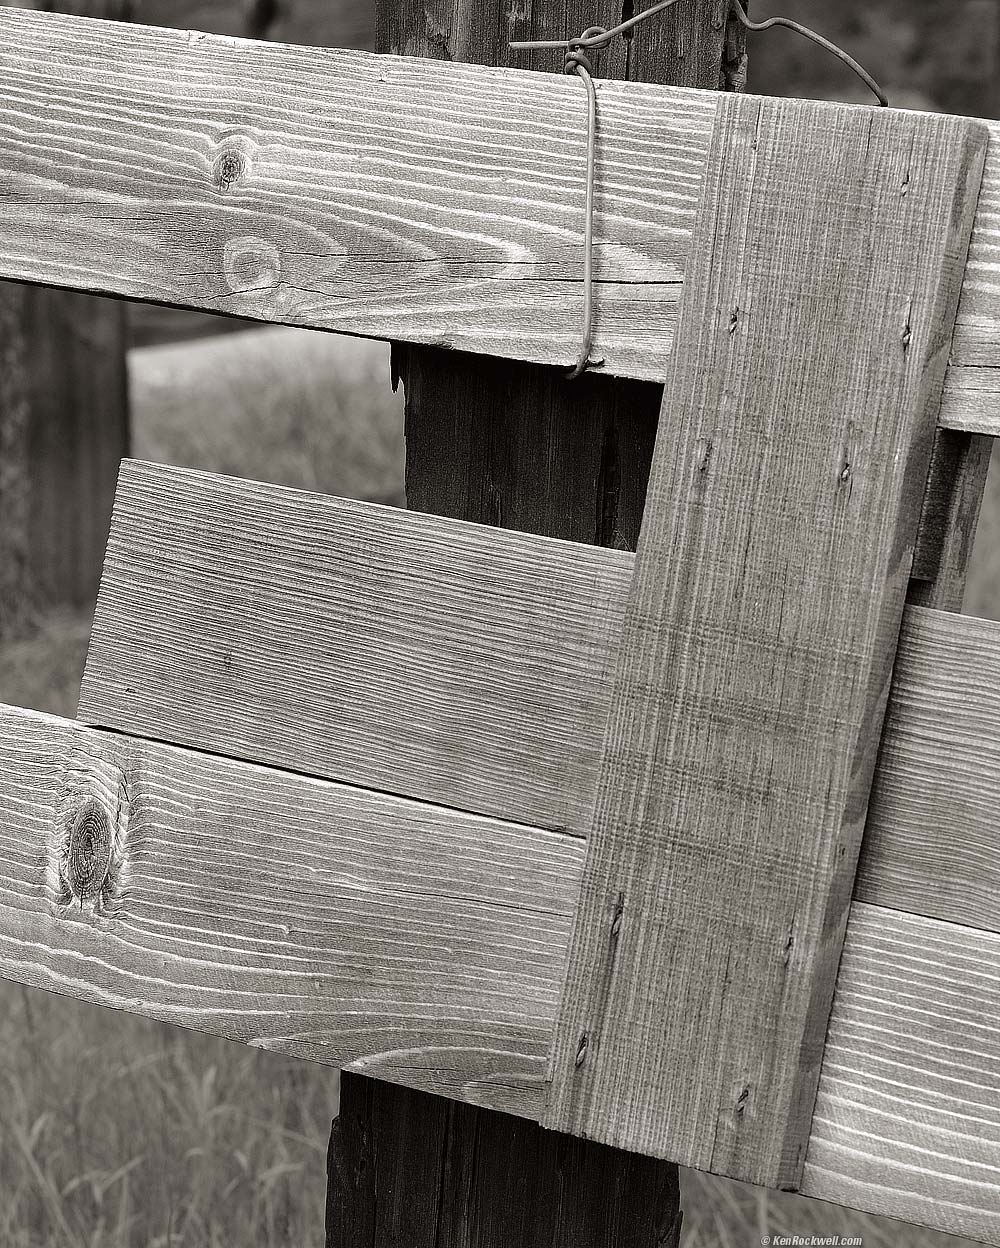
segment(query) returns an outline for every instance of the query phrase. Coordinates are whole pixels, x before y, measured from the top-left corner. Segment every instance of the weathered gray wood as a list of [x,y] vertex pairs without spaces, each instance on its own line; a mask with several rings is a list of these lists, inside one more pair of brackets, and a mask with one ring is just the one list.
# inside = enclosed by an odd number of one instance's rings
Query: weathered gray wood
[[910,607],[902,631],[855,889],[855,899],[1000,933],[1000,623]]
[[680,1229],[677,1167],[543,1129],[535,1123],[348,1075],[343,1079],[340,1114],[334,1126],[330,1152],[327,1229],[329,1248],[603,1248],[674,1248]]
[[858,903],[852,908],[828,1036],[802,1185],[804,1194],[1000,1245],[1000,1098],[997,1094],[1000,1046],[1000,936]]
[[[563,365],[576,358],[581,303],[580,226],[584,140],[579,83],[550,75],[265,44],[6,9],[0,10],[0,196],[6,228],[0,243],[0,275],[252,317]],[[608,373],[662,381],[716,106],[715,94],[603,80],[599,85],[602,135],[596,231],[598,266],[595,354],[604,356]],[[994,205],[1000,198],[1000,143],[993,143],[956,340],[955,364],[1000,366],[1000,288],[988,269],[1000,232]],[[949,376],[948,425],[982,431],[981,404],[957,367]],[[275,103],[291,80],[297,85],[294,114]],[[67,131],[61,110],[76,104],[80,125]],[[91,89],[96,66],[106,78],[106,90]]]
[[[309,1058],[533,1118],[542,1112],[542,1083],[583,859],[580,841],[93,730],[32,712],[0,707],[0,975],[78,998]],[[1000,1129],[995,1091],[1000,1015],[999,936],[855,903],[849,924],[803,1188],[812,1195],[1000,1243],[994,1178],[1000,1166]],[[65,835],[90,800],[92,842]]]
[[632,556],[223,477],[125,461],[79,707],[83,721],[583,836],[587,826],[599,747],[597,722],[606,709],[606,672],[617,635]]
[[25,296],[31,403],[29,450],[30,512],[30,571],[37,605],[92,608],[98,589],[121,456],[129,454],[130,434],[126,358],[126,317],[123,303],[70,292],[32,289]]
[[722,101],[699,215],[614,683],[596,806],[553,1060],[546,1124],[751,1181],[794,1187],[799,1179],[866,805],[985,147],[986,129],[964,120],[832,110],[824,105],[728,97]]
[[[0,241],[0,275],[293,323],[565,364],[575,359],[580,336],[582,204],[586,140],[580,83],[553,75],[252,42],[0,9],[0,201],[6,226]],[[634,84],[601,82],[602,153],[598,176],[598,316],[595,346],[610,370],[661,377],[715,106],[715,95]],[[282,103],[294,83],[294,108]]]
[[[82,695],[81,718],[98,726],[375,787],[582,834],[596,787],[613,664],[635,558],[628,555],[181,470],[126,461]],[[913,608],[906,614],[856,894],[863,900],[985,928],[1000,925],[1000,875],[991,868],[1000,762],[991,742],[1000,732],[1000,625]]]
[[993,439],[987,436],[939,428],[936,434],[915,548],[908,602],[913,605],[957,612],[962,611],[967,575],[991,458]]
[[[995,437],[1000,435],[1000,365],[994,367],[953,366],[948,369],[939,420],[943,428],[965,430]],[[1000,146],[1000,137],[991,140],[995,146]]]
[[9,978],[293,1055],[326,1062],[536,1118],[583,851],[578,840],[91,730],[30,712],[2,708],[0,720],[0,973]]

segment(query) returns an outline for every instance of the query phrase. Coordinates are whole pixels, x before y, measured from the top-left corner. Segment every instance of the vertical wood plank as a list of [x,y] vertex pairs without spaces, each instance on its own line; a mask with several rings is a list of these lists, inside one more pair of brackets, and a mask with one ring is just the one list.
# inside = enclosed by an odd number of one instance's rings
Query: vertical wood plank
[[[586,376],[571,384],[555,370],[453,352],[394,347],[394,373],[406,390],[407,504],[412,509],[602,545],[634,549],[640,525],[662,386]],[[527,62],[509,52],[508,40],[577,34],[595,22],[611,27],[623,13],[618,0],[535,0],[508,6],[504,20],[492,0],[375,0],[377,50],[561,71],[560,56],[542,54]],[[710,88],[743,89],[746,71],[744,31],[728,18],[726,0],[683,0],[659,20],[642,24],[632,37],[599,54],[596,65],[601,76]],[[632,1163],[628,1155],[579,1142],[556,1169],[551,1135],[539,1134],[510,1161],[508,1177],[531,1174],[538,1194],[535,1209],[548,1211],[549,1225],[570,1235],[572,1248],[674,1248],[680,1235],[676,1168],[653,1162],[647,1181],[655,1184],[658,1230],[644,1235],[627,1225],[611,1244],[582,1228],[562,1189],[605,1203]],[[479,1217],[496,1221],[475,1248],[530,1248],[517,1237],[506,1187],[480,1188],[474,1194]],[[355,1188],[341,1234],[329,1234],[330,1248],[370,1248],[373,1188]],[[452,1157],[471,1157],[474,1140],[502,1151],[508,1125],[502,1116],[479,1108],[470,1114],[464,1138],[452,1144]],[[402,1122],[393,1143],[403,1154],[428,1146],[420,1131]],[[359,1076],[343,1076],[342,1105],[356,1104],[366,1094]],[[349,1163],[359,1158],[359,1133],[342,1133],[338,1155]],[[372,1089],[368,1118],[394,1091],[381,1083]],[[650,1204],[649,1190],[634,1191],[636,1209]],[[340,1181],[331,1174],[330,1199],[336,1199]]]
[[381,1248],[652,1248],[667,1248],[676,1243],[680,1227],[677,1170],[659,1161],[541,1129],[537,1123],[481,1110],[357,1076],[345,1077],[340,1113],[333,1129],[328,1168],[327,1236],[329,1248],[374,1244]]
[[946,362],[985,150],[985,128],[963,120],[725,96],[720,105],[664,404],[605,743],[602,773],[553,1063],[547,1125],[755,1182],[794,1188],[798,1183]]
[[37,601],[43,604],[89,607],[97,597],[120,461],[128,452],[130,436],[126,359],[126,304],[70,291],[31,288],[26,291],[28,359],[31,413],[28,461],[31,500],[29,553]]

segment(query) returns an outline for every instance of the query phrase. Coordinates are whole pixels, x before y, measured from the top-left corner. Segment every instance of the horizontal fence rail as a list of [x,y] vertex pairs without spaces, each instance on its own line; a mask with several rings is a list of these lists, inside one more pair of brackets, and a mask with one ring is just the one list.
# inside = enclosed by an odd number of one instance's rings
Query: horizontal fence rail
[[[585,849],[576,837],[98,730],[9,707],[0,716],[0,972],[22,982],[531,1117],[541,1115],[545,1071]],[[935,771],[978,776],[983,789],[1000,787],[1000,759],[983,758],[958,709],[920,663],[904,662],[897,674],[870,837],[880,849],[866,858],[848,928],[801,1191],[1000,1244],[994,1180],[1000,1161],[1000,1112],[994,1092],[1000,1030],[999,934],[1000,892],[973,878],[982,829],[951,810],[947,854],[932,866],[937,892],[955,897],[975,881],[980,899],[965,925],[870,903],[881,896],[901,902],[898,882],[928,871],[919,839],[895,833],[899,825],[932,827],[946,809]],[[975,620],[976,644],[962,671],[964,620],[917,608],[907,613],[904,649],[973,683],[970,668],[989,675],[973,713],[995,723],[1000,717],[1000,626]],[[896,746],[934,721],[938,745],[923,771],[895,765]],[[91,813],[94,849],[83,853],[72,829],[95,791],[107,822]],[[583,718],[565,748],[587,757],[600,728]],[[101,887],[92,887],[94,857],[109,865]]]
[[[0,275],[257,318],[563,365],[574,362],[580,342],[585,131],[580,84],[551,75],[332,50],[306,49],[7,9],[0,11],[0,198],[6,226],[0,242]],[[663,381],[718,100],[714,93],[606,81],[598,83],[601,135],[595,231],[596,309],[594,352],[609,373]],[[1000,146],[994,141],[988,158],[940,421],[945,427],[1000,434],[1000,284],[995,257],[1000,241]],[[295,106],[280,102],[291,87]]]
[[[95,730],[10,711],[5,772],[16,777],[36,758],[35,780],[17,788],[6,923],[18,931],[40,923],[30,957],[3,955],[4,974],[207,1029],[535,1118],[542,1114],[546,1061],[585,850],[580,831],[594,791],[614,653],[634,556],[511,533],[483,548],[478,527],[176,469],[125,463],[80,712]],[[911,607],[906,614],[801,1191],[1000,1244],[1000,1218],[985,1173],[1000,1164],[1000,1115],[988,1076],[998,1059],[1000,880],[986,857],[1000,777],[1000,755],[989,744],[1000,721],[1000,625]],[[119,769],[142,816],[129,817],[112,895],[74,907],[58,880],[69,815],[96,761]],[[511,630],[511,587],[528,570],[558,603]],[[107,936],[99,964],[120,969],[74,982],[63,961],[91,928]],[[138,949],[178,951],[168,970],[129,997],[120,980]],[[408,673],[424,669],[427,638],[438,638],[432,703],[415,702]],[[493,736],[495,752],[472,774],[449,734]],[[315,1004],[284,983],[291,967],[314,974]],[[162,893],[173,854],[184,874],[183,903]],[[27,888],[45,848],[47,894]],[[465,631],[446,627],[459,602],[472,604]],[[173,913],[172,906],[213,916],[208,927]],[[356,712],[364,698],[379,730],[373,735]],[[249,995],[226,998],[237,967]],[[442,793],[460,794],[461,812],[440,805]],[[317,771],[322,780],[287,774],[272,767]],[[427,766],[388,766],[424,753]],[[452,969],[444,952],[463,931]],[[241,807],[231,795],[242,789],[257,796]],[[207,753],[139,740],[185,743]],[[379,819],[395,821],[384,844]],[[270,566],[281,592],[265,589]],[[374,870],[387,859],[392,879]]]

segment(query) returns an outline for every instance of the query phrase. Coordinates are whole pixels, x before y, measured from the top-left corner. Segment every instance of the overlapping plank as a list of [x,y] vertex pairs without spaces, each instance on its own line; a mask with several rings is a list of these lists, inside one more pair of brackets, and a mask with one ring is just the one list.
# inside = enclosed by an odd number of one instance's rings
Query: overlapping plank
[[[944,428],[969,431],[995,437],[1000,436],[1000,367],[970,366],[953,365],[947,372],[939,421]],[[998,336],[1000,336],[1000,312],[998,312]]]
[[8,978],[264,1047],[365,1072],[413,1086],[536,1118],[583,849],[571,838],[90,730],[71,723],[5,707],[0,712],[0,972]]
[[930,451],[985,147],[985,129],[966,120],[850,112],[810,103],[727,98],[721,103],[667,387],[614,683],[594,816],[554,1052],[546,1125],[753,1182],[798,1185]]
[[584,836],[594,789],[600,718],[606,710],[606,671],[620,628],[624,594],[633,556],[245,481],[125,461],[122,472],[80,704],[80,718],[89,723]]
[[903,626],[855,890],[857,900],[1000,933],[1000,623],[910,608]]
[[[307,49],[0,9],[0,199],[6,227],[0,242],[0,275],[240,315],[559,364],[575,360],[579,337],[584,140],[579,83],[548,75],[339,51]],[[596,355],[610,373],[662,381],[716,107],[714,93],[599,81],[602,147],[598,170]],[[1000,142],[993,141],[956,335],[956,367],[950,370],[945,409],[949,427],[997,433],[981,395],[999,392],[1000,329]]]
[[[104,733],[29,712],[0,707],[0,975],[69,995],[315,1060],[347,1065],[411,1086],[536,1118],[583,854],[579,841]],[[1000,1130],[994,1078],[1000,1056],[1000,937],[856,903],[851,914],[803,1184],[805,1193],[1000,1243],[995,1178],[1000,1166]],[[104,804],[117,835],[113,853],[98,834],[88,850],[77,836],[72,868],[67,868],[66,835],[87,797]]]
[[830,1024],[802,1186],[804,1194],[1000,1245],[1000,1096],[1000,935],[857,903],[852,908]]
[[[230,755],[582,834],[594,794],[614,656],[634,561],[632,556],[182,470],[130,462],[123,464],[118,503],[82,695],[81,718],[101,727]],[[858,899],[1000,931],[1000,888],[995,821],[1000,779],[1000,624],[911,607],[906,614],[857,886]],[[475,741],[475,767],[460,744]]]
[[[0,275],[291,323],[562,364],[574,361],[580,338],[586,131],[582,85],[559,76],[334,50],[308,49],[2,9],[0,15]],[[602,81],[597,229],[598,312],[595,348],[612,372],[661,377],[715,109],[713,94]]]

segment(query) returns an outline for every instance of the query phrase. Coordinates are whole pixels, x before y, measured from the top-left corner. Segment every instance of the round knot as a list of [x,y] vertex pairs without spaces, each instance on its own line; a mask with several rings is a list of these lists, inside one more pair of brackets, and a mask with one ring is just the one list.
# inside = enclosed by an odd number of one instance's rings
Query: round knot
[[82,901],[98,899],[109,873],[112,853],[112,836],[110,823],[107,813],[99,802],[90,799],[80,808],[69,834],[65,859],[65,879],[73,895]]

